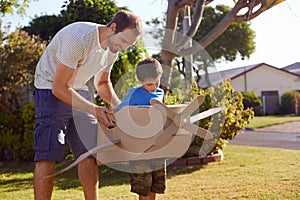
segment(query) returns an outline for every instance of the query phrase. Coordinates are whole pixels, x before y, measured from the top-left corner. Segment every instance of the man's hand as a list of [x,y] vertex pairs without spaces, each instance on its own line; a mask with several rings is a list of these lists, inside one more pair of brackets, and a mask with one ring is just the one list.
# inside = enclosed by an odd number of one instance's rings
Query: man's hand
[[95,115],[99,122],[103,123],[106,127],[111,128],[116,126],[116,122],[113,115],[113,112],[105,107],[101,106],[97,106],[95,110]]

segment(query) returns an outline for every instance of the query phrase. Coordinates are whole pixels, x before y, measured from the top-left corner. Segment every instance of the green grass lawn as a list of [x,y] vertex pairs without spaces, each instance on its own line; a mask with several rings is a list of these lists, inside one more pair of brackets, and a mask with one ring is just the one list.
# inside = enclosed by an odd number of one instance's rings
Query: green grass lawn
[[266,127],[268,126],[282,124],[290,122],[299,121],[300,121],[300,116],[290,115],[274,115],[270,116],[256,116],[252,119],[251,119],[249,124],[245,127],[250,128],[256,129]]
[[[234,199],[285,200],[293,200],[300,199],[300,151],[280,149],[250,147],[236,146],[230,145],[224,150],[225,158],[223,161],[201,165],[182,167],[168,167],[167,192],[163,195],[158,195],[157,199],[162,200],[207,199],[230,200]],[[33,199],[32,179],[33,163],[12,163],[0,165],[0,200],[29,200]],[[137,199],[136,195],[129,192],[130,188],[128,174],[111,169],[104,166],[99,167],[100,175],[100,188],[99,193],[100,199]],[[55,186],[53,193],[53,200],[64,200],[68,199],[72,200],[83,199],[82,191],[77,178],[76,168],[65,173],[56,177]],[[66,164],[58,166],[57,170],[66,166]]]

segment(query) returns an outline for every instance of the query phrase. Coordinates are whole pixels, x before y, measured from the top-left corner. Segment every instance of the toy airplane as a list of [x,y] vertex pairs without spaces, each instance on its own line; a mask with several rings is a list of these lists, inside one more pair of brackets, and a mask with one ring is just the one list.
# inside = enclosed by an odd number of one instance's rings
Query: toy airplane
[[221,107],[213,108],[190,117],[199,107],[203,103],[205,99],[204,95],[199,95],[188,105],[171,105],[167,106],[160,102],[154,99],[151,100],[151,106],[130,106],[124,107],[113,114],[117,122],[116,127],[109,129],[102,124],[99,124],[98,145],[82,155],[70,165],[66,168],[50,176],[54,176],[64,172],[75,166],[84,159],[92,155],[97,154],[98,164],[121,163],[136,160],[145,160],[159,158],[179,158],[186,152],[189,147],[194,135],[206,139],[212,139],[212,133],[205,129],[193,124],[195,122],[210,116],[219,112],[224,109]]

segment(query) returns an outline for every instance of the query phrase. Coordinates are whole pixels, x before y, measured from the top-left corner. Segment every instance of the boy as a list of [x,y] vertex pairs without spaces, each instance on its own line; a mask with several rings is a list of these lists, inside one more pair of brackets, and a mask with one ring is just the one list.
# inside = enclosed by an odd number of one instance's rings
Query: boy
[[[162,75],[162,68],[160,63],[155,59],[151,58],[147,58],[137,64],[136,71],[137,77],[140,82],[143,86],[136,87],[129,90],[126,95],[122,102],[117,107],[117,109],[121,109],[124,106],[146,106],[151,105],[150,100],[154,98],[162,102],[164,91],[159,88],[161,75]],[[137,193],[140,200],[154,200],[156,196],[156,193],[164,193],[165,189],[165,173],[166,175],[164,160],[158,159],[157,160],[145,161],[136,161],[130,163],[133,171],[130,175],[131,192]],[[134,173],[134,168],[141,172],[140,168],[146,168],[144,173]],[[156,166],[164,166],[162,168]],[[152,167],[152,169],[148,167]]]

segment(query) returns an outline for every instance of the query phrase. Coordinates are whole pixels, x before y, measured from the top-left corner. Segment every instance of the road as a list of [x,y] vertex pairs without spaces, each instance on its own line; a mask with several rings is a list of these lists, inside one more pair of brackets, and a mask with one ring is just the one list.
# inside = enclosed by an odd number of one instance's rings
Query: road
[[247,130],[243,131],[236,136],[233,140],[229,141],[229,144],[235,145],[252,146],[262,147],[279,148],[289,149],[296,150],[300,150],[300,122],[294,122],[292,123],[288,123],[283,125],[279,125],[268,127],[262,129],[256,130]]

